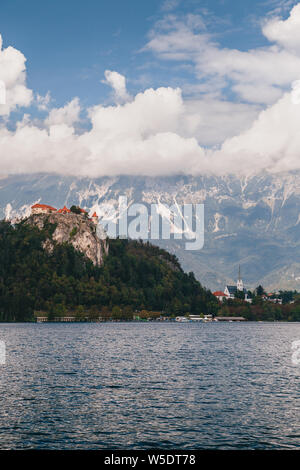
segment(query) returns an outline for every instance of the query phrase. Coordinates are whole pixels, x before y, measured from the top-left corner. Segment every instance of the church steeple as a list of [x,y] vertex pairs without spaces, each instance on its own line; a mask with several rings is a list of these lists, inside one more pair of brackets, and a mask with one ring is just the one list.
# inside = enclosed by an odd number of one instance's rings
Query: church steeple
[[244,288],[242,279],[241,278],[241,269],[239,264],[238,280],[237,283],[237,290],[239,291],[243,291]]

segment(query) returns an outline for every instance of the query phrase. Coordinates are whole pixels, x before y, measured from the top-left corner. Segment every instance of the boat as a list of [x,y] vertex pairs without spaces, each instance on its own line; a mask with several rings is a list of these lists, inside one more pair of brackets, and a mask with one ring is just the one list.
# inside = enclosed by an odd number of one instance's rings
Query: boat
[[180,316],[176,317],[175,321],[178,322],[189,322],[191,321],[187,318],[183,316]]

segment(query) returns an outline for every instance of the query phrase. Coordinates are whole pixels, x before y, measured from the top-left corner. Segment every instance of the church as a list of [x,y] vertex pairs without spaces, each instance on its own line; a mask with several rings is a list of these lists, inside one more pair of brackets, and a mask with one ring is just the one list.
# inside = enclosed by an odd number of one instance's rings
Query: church
[[246,288],[244,286],[243,281],[241,278],[241,271],[239,266],[239,271],[237,283],[236,285],[226,285],[223,293],[219,291],[213,293],[219,299],[217,300],[223,301],[224,297],[226,299],[232,299],[236,298],[237,291],[238,292],[243,292],[245,296],[245,301],[251,303],[252,303],[252,299],[248,296],[248,292]]
[[239,271],[238,278],[236,286],[228,285],[225,286],[224,293],[227,299],[229,298],[234,299],[236,296],[237,292],[243,292],[245,296],[245,301],[249,302],[250,304],[252,301],[252,299],[248,297],[248,292],[246,288],[244,286],[243,281],[241,278],[241,271],[239,266]]

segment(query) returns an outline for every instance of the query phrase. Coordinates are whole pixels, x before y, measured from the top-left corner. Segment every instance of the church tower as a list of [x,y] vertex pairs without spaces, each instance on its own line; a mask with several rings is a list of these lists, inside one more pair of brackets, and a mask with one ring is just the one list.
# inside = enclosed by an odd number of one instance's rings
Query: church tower
[[239,291],[243,291],[244,289],[243,280],[242,282],[241,275],[241,270],[239,265],[239,271],[237,285],[237,290]]

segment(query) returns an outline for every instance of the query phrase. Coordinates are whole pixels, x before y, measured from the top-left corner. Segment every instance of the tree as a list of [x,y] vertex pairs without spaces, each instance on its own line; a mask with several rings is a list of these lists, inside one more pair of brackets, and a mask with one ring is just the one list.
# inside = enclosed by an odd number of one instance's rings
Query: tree
[[122,319],[122,311],[119,306],[114,306],[112,310],[112,318],[116,320],[118,320]]
[[243,300],[245,299],[245,295],[244,291],[240,291],[238,289],[235,295],[235,298],[238,299]]
[[74,205],[72,205],[70,209],[71,212],[79,215],[81,214],[81,211],[79,207]]
[[[34,311],[41,310],[52,319],[60,315],[75,315],[79,319],[90,317],[97,318],[97,314],[110,319],[113,313],[114,318],[131,319],[134,311],[144,310],[155,317],[154,312],[172,315],[189,313],[210,313],[217,311],[218,303],[212,293],[201,286],[192,273],[188,274],[184,273],[176,257],[156,246],[140,242],[124,240],[109,240],[110,250],[101,267],[93,266],[92,262],[68,243],[59,244],[51,238],[56,225],[48,223],[40,230],[26,221],[13,226],[8,222],[0,221],[0,320],[15,321],[34,320]],[[47,251],[44,247],[47,240],[51,240],[52,252]]]
[[297,291],[284,291],[280,290],[279,292],[279,296],[278,297],[282,299],[283,304],[287,304],[291,302],[293,300],[297,293]]
[[259,285],[255,290],[257,296],[261,296],[260,297],[264,295],[265,293],[264,289],[262,285]]

